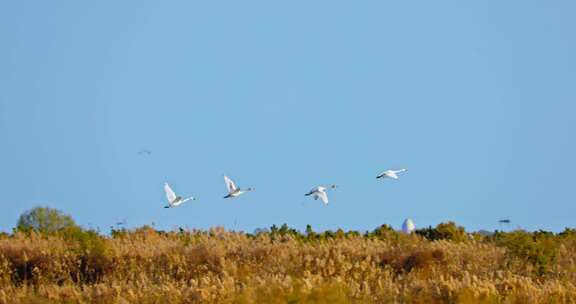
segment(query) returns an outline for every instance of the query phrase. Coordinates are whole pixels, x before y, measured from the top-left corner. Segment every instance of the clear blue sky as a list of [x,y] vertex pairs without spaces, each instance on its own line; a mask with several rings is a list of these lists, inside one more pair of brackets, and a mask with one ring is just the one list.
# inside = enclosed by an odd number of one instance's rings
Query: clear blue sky
[[[576,115],[576,3],[572,1],[514,1],[231,1],[99,1],[92,3],[73,1],[6,1],[0,5],[0,205],[0,230],[10,231],[22,212],[40,204],[58,208],[72,215],[80,224],[105,230],[124,218],[130,227],[153,223],[162,230],[176,227],[205,228],[218,225],[246,230],[284,223],[303,230],[308,223],[315,229],[371,229],[385,222],[398,228],[405,217],[412,217],[419,228],[451,219],[471,230],[498,228],[497,220],[509,216],[513,227],[554,230],[575,226]],[[172,210],[163,209],[165,198],[162,187],[166,180],[182,195],[196,195],[200,200]],[[326,182],[342,186],[331,194],[329,207],[302,196],[311,188]],[[255,186],[256,191],[235,200],[226,200],[222,174],[229,174],[241,186]],[[385,168],[408,167],[409,171],[397,181],[377,181],[374,176]],[[137,155],[142,148],[153,152],[150,156]]]

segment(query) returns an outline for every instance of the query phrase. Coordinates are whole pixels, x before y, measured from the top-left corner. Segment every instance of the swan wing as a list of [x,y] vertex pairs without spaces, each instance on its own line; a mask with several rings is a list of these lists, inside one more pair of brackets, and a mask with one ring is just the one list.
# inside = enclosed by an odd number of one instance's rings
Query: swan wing
[[234,192],[238,189],[236,185],[229,177],[225,176],[224,177],[225,182],[229,193],[233,193]]
[[328,204],[328,197],[326,192],[318,192],[317,194],[316,192],[316,197],[321,199],[324,204]]
[[166,184],[165,182],[164,188],[168,202],[171,204],[175,200],[177,196],[176,195],[167,182]]

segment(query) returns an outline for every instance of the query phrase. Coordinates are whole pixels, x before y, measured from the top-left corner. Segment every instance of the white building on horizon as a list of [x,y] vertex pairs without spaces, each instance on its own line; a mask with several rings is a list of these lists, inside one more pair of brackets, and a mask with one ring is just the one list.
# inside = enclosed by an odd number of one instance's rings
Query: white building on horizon
[[402,225],[402,231],[407,234],[411,234],[416,228],[414,223],[411,218],[406,218]]

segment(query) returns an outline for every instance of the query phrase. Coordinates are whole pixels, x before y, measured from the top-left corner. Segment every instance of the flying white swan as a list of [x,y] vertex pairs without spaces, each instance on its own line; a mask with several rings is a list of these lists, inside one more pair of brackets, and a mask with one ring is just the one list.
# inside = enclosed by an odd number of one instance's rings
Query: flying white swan
[[402,225],[402,231],[407,234],[411,234],[416,228],[414,223],[410,218],[406,218]]
[[307,196],[312,196],[316,200],[321,199],[324,204],[327,205],[329,200],[326,192],[327,188],[331,188],[333,189],[337,187],[336,185],[332,185],[327,187],[325,186],[319,186],[314,188],[304,195]]
[[406,169],[401,169],[397,170],[387,170],[379,174],[376,178],[384,178],[388,177],[389,178],[397,179],[399,178],[397,174],[400,173],[405,172],[408,170]]
[[255,190],[255,188],[251,188],[243,189],[239,188],[229,177],[225,176],[224,177],[224,181],[225,181],[228,192],[228,194],[223,198],[234,198],[246,192]]
[[187,199],[182,199],[182,197],[176,195],[175,193],[169,185],[168,183],[165,183],[164,188],[168,202],[168,205],[163,208],[170,208],[178,206],[183,203],[190,200],[195,200],[197,199],[193,197],[185,198]]

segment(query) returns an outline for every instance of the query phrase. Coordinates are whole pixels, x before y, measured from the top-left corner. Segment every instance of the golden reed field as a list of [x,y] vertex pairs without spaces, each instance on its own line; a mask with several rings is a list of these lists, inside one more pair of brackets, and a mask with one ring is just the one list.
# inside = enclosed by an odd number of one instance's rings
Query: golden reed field
[[411,235],[400,234],[385,225],[367,233],[337,231],[317,233],[308,228],[305,234],[284,226],[256,234],[226,231],[220,227],[206,231],[187,231],[161,232],[146,226],[133,230],[115,230],[108,236],[80,229],[71,229],[57,233],[17,232],[0,236],[0,303],[576,303],[576,231],[568,229],[561,233],[517,231],[490,235],[470,234],[451,222],[432,228],[422,229]]

